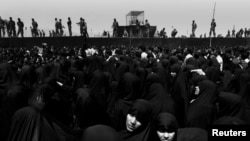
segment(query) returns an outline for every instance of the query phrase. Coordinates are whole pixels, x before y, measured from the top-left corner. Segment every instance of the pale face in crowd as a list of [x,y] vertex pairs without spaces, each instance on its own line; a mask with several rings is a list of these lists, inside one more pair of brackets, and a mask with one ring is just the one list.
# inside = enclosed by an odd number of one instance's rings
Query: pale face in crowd
[[157,131],[157,134],[160,140],[161,141],[172,141],[173,140],[175,136],[175,132],[171,132],[163,131],[165,132]]
[[195,89],[194,94],[197,95],[200,93],[200,89],[199,86],[196,86]]
[[174,77],[176,76],[176,73],[175,72],[171,72],[171,76]]
[[141,122],[136,119],[136,117],[130,114],[128,114],[126,120],[126,129],[130,132],[132,132],[139,128],[141,126]]

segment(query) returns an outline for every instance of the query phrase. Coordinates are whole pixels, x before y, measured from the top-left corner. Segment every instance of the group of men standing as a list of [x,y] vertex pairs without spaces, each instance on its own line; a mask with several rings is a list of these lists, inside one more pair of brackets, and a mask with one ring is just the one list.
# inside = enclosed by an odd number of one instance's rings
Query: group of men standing
[[[28,29],[26,28],[28,27],[24,27],[24,23],[19,17],[17,20],[17,24],[10,16],[9,20],[5,20],[0,17],[0,38],[3,37],[24,37],[24,28]],[[53,36],[59,37],[64,36],[64,31],[63,29],[65,28],[62,23],[62,19],[59,19],[55,18],[55,35]],[[30,25],[31,35],[33,37],[38,37],[40,36],[38,26],[38,22],[33,18],[32,17],[31,27]],[[87,24],[83,18],[80,18],[80,22],[76,23],[79,25],[80,29],[80,35],[85,37],[89,37],[87,30]],[[68,17],[67,26],[68,26],[69,36],[72,36],[72,22],[70,17]],[[44,35],[45,33],[42,29],[43,35]],[[16,24],[18,28],[16,31]],[[41,36],[43,37],[45,36]]]
[[[215,19],[212,19],[210,27],[209,36],[210,38],[212,33],[214,37],[216,37],[216,33],[215,30],[216,24]],[[192,38],[196,37],[195,32],[197,28],[197,25],[194,19],[192,22],[192,32],[191,37],[194,37]]]
[[[24,37],[24,24],[19,17],[17,23],[12,19],[12,17],[9,18],[9,22],[8,20],[5,20],[0,17],[0,37],[5,37],[5,36],[7,32],[7,36],[10,37],[18,37],[20,35],[22,37]],[[16,23],[18,27],[17,33],[16,30]]]
[[[62,19],[59,19],[59,21],[56,17],[55,20],[55,36],[64,36],[64,31],[63,29],[65,28],[62,23]],[[87,30],[87,24],[83,18],[81,17],[79,22],[75,24],[79,25],[80,29],[80,36],[87,37],[89,37]],[[72,22],[70,17],[68,17],[67,25],[68,27],[69,36],[71,37],[72,35]]]

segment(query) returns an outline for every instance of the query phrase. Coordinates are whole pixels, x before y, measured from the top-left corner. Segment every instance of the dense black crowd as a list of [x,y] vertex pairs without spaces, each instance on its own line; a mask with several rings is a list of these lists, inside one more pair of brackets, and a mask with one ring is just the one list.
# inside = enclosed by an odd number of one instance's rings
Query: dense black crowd
[[40,47],[26,48],[0,48],[0,136],[1,140],[16,141],[46,140],[71,141],[98,141],[102,140],[115,141],[155,141],[162,140],[184,141],[197,139],[203,141],[207,140],[210,125],[245,125],[250,123],[250,96],[248,92],[250,87],[250,49],[243,46],[215,48],[179,48],[173,49],[157,47],[149,47],[141,46],[130,48],[124,46],[94,47],[89,47],[85,50],[80,47],[68,48],[70,47],[56,48],[52,46],[44,45]]

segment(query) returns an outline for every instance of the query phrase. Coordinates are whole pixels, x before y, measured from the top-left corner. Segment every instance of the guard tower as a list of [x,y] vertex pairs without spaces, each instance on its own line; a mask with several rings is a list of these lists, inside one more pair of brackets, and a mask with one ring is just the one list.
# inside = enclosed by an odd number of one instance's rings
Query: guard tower
[[142,26],[144,23],[144,11],[130,11],[126,16],[126,25],[128,26],[132,25],[136,25],[136,20],[138,20]]

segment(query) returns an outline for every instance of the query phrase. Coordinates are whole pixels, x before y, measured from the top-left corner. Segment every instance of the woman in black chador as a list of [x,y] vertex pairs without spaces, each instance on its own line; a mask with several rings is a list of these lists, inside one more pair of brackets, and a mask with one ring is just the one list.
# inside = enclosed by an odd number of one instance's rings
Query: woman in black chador
[[153,126],[153,132],[154,136],[153,141],[177,141],[178,124],[176,119],[173,115],[169,113],[163,113],[165,112],[161,113],[154,119]]
[[152,108],[149,102],[145,100],[139,99],[133,103],[133,104],[126,116],[126,121],[123,123],[127,126],[126,127],[124,130],[120,131],[120,133],[122,137],[125,141],[151,141],[152,139],[151,123],[150,122],[152,119]]

